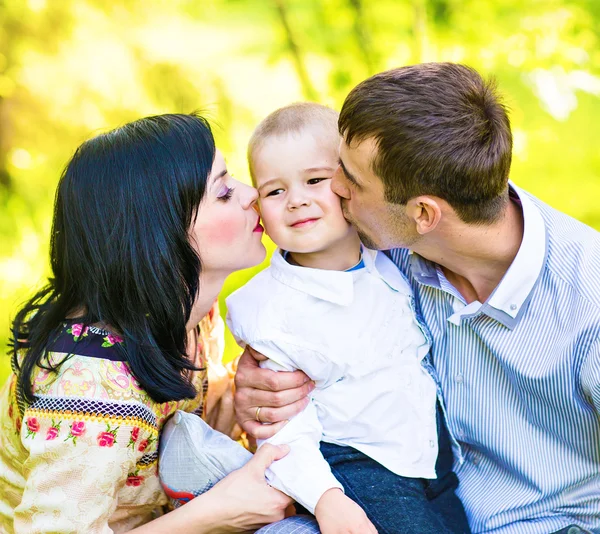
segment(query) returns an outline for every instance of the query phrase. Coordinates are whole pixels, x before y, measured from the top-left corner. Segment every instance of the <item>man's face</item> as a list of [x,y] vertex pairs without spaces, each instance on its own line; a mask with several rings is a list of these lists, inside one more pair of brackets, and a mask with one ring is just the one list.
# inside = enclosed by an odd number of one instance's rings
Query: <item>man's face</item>
[[369,138],[357,143],[353,141],[350,147],[343,138],[340,144],[340,163],[333,177],[331,188],[342,200],[342,210],[346,219],[355,226],[364,245],[371,249],[384,250],[400,247],[410,247],[418,240],[419,235],[416,231],[414,222],[406,214],[406,206],[385,201],[384,185],[380,178],[373,172],[371,164],[378,150],[375,138]]

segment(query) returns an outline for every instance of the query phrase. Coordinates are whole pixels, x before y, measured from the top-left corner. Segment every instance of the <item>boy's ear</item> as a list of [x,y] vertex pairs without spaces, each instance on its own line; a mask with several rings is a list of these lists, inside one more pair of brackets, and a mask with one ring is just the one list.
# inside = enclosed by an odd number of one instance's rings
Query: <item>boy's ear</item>
[[424,235],[434,230],[440,222],[442,217],[442,211],[440,203],[436,197],[422,195],[409,200],[407,204],[407,213],[410,218],[414,220],[416,230],[420,235]]

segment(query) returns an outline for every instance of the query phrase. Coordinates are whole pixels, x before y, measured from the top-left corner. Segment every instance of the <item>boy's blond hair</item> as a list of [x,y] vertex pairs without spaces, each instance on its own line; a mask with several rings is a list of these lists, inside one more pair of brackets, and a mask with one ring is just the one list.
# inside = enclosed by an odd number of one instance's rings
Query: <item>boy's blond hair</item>
[[249,141],[247,154],[250,173],[253,184],[255,185],[255,179],[253,165],[253,161],[256,154],[268,138],[289,134],[298,133],[307,128],[315,128],[315,134],[323,137],[334,146],[337,152],[339,144],[338,119],[339,112],[320,104],[309,102],[300,102],[285,106],[274,111],[261,121],[254,131]]

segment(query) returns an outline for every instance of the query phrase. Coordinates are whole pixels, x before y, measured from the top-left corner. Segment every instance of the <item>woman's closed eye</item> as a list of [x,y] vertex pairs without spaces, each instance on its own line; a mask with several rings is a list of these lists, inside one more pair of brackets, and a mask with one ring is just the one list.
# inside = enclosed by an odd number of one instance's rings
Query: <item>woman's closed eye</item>
[[223,187],[217,196],[217,199],[225,202],[231,199],[234,189],[233,187],[223,186]]

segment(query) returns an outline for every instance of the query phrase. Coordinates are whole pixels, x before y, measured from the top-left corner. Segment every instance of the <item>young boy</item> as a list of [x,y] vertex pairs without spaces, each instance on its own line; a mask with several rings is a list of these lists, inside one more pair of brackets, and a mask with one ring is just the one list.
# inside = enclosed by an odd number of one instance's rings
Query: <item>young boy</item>
[[460,502],[455,495],[456,478],[451,471],[451,451],[446,432],[441,437],[442,448],[438,452],[438,419],[436,384],[422,363],[429,350],[429,343],[414,316],[411,288],[386,255],[362,247],[355,229],[344,219],[339,198],[330,189],[330,180],[338,164],[337,112],[321,105],[305,103],[284,107],[271,114],[257,127],[249,143],[248,156],[252,179],[259,193],[259,208],[266,232],[278,247],[269,266],[227,299],[229,327],[241,346],[249,345],[269,358],[262,366],[276,370],[302,369],[316,384],[308,406],[267,442],[290,445],[290,452],[267,470],[268,483],[289,495],[315,516],[322,532],[377,532],[461,533],[470,531]]

